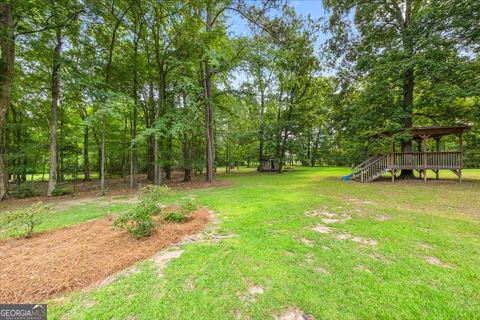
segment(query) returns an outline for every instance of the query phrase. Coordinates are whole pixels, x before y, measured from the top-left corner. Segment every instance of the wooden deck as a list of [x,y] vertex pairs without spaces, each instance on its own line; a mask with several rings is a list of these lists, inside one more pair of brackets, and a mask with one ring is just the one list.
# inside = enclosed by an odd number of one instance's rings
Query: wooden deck
[[460,169],[463,167],[463,152],[411,152],[407,153],[387,153],[387,163],[390,169],[410,169],[414,170],[435,169],[447,169],[451,170]]
[[426,182],[426,170],[433,170],[438,178],[439,174],[439,170],[450,170],[458,176],[461,182],[461,173],[463,166],[463,152],[443,152],[408,152],[396,153],[392,152],[384,155],[377,155],[368,159],[353,169],[353,177],[363,182],[369,182],[378,178],[389,172],[392,176],[392,183],[398,170],[415,170],[419,172],[421,176]]

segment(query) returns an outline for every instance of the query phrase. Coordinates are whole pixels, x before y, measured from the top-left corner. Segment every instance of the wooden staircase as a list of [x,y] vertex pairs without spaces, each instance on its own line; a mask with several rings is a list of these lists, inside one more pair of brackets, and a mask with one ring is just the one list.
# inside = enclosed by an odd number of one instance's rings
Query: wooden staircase
[[362,182],[370,182],[384,175],[390,168],[388,164],[388,159],[387,155],[379,155],[377,154],[368,159],[352,169],[353,173],[351,179],[356,180]]

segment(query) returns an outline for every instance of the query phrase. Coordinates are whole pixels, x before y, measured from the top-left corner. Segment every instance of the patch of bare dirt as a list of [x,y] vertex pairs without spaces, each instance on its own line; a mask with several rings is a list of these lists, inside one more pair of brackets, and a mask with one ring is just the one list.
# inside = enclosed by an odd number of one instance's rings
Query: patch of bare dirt
[[274,319],[277,320],[314,320],[314,317],[310,315],[305,314],[302,310],[296,309],[291,309],[280,315],[274,315]]
[[259,286],[252,286],[248,288],[248,291],[250,295],[255,295],[264,294],[264,288],[263,288]]
[[425,242],[421,242],[420,244],[419,242],[419,245],[421,248],[429,250],[433,248],[434,247],[430,244]]
[[331,274],[330,271],[325,268],[321,267],[316,267],[315,270],[317,273],[321,273],[326,275],[330,275]]
[[355,198],[350,198],[347,200],[357,205],[363,205],[361,204],[368,205],[377,205],[377,203],[373,201],[366,200],[362,200]]
[[329,212],[325,207],[321,207],[321,208],[310,210],[304,212],[305,216],[309,217],[318,216],[331,217],[329,218],[337,217],[337,214],[335,213]]
[[309,254],[306,254],[305,258],[305,262],[309,264],[315,262],[315,256],[311,253],[307,253]]
[[322,225],[317,225],[313,227],[310,229],[319,233],[325,234],[329,234],[331,231],[331,230],[328,226]]
[[183,251],[179,248],[174,248],[173,250],[169,251],[163,251],[159,253],[152,257],[153,262],[156,264],[158,273],[161,277],[163,275],[163,271],[168,263],[173,260],[178,258],[182,255]]
[[[123,270],[137,261],[153,255],[161,249],[180,241],[185,235],[197,233],[206,225],[210,217],[209,211],[205,208],[201,208],[191,215],[190,219],[183,224],[170,223],[159,226],[154,234],[147,238],[138,240],[129,234],[118,230],[112,230],[110,219],[101,219],[74,226],[39,234],[29,239],[12,239],[0,241],[0,249],[2,256],[0,263],[0,300],[4,303],[32,303],[41,301],[55,294],[67,292],[87,287],[102,280],[108,282],[109,277],[121,270],[125,274],[137,272],[136,266]],[[164,264],[168,260],[165,255],[157,258],[160,273]],[[174,258],[179,253],[170,253],[168,258]]]
[[352,270],[367,272],[367,273],[371,273],[371,270],[367,267],[363,265],[358,265],[352,268],[354,269]]
[[347,215],[342,215],[337,218],[322,218],[322,222],[326,224],[344,223],[345,222],[351,219],[351,216]]
[[389,216],[382,215],[378,216],[375,216],[374,219],[378,221],[387,221],[391,220],[391,217]]
[[265,291],[264,288],[256,285],[255,285],[248,287],[248,292],[245,294],[240,294],[239,297],[242,302],[246,303],[251,304],[255,303],[257,296],[262,295],[263,295]]
[[374,246],[375,246],[379,243],[376,240],[363,238],[358,236],[354,236],[350,234],[339,234],[334,237],[338,240],[350,240],[359,243],[363,245]]
[[377,252],[374,252],[368,255],[371,257],[371,258],[384,263],[388,263],[387,264],[391,262],[390,260],[381,254]]
[[309,239],[303,238],[301,240],[304,245],[308,247],[313,247],[314,243],[314,241]]
[[439,258],[432,256],[427,256],[429,257],[425,257],[425,261],[430,264],[442,267],[444,268],[453,269],[454,267],[453,265],[442,262]]

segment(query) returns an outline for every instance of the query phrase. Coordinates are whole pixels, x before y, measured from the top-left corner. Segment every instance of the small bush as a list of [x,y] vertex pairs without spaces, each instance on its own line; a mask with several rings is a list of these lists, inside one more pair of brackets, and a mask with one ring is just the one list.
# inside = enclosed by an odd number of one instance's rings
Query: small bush
[[187,215],[191,213],[197,209],[197,207],[193,202],[189,201],[188,201],[182,205],[182,211]]
[[13,197],[17,198],[18,199],[22,199],[36,196],[39,194],[34,191],[34,189],[35,183],[31,182],[26,182],[21,184],[16,188],[14,194],[13,192]]
[[53,191],[52,192],[52,196],[60,196],[68,194],[71,194],[73,191],[69,186],[65,185],[57,185]]
[[114,227],[116,227],[125,230],[133,235],[137,238],[141,238],[149,236],[154,231],[155,225],[152,216],[158,213],[159,209],[156,202],[152,201],[148,199],[144,199],[141,203],[130,209],[126,212],[120,215],[114,222]]
[[49,212],[49,206],[42,203],[43,202],[39,202],[33,204],[29,207],[21,209],[16,211],[4,213],[0,215],[0,221],[3,227],[4,226],[9,230],[12,235],[19,235],[25,237],[30,237],[36,227],[40,225]]
[[188,216],[191,213],[196,210],[197,206],[190,201],[188,201],[179,207],[178,210],[171,211],[167,213],[164,217],[164,220],[168,222],[183,223],[185,222]]
[[139,197],[141,200],[145,199],[149,199],[153,201],[157,201],[161,198],[171,194],[172,190],[167,186],[147,185],[146,185],[139,190]]
[[178,211],[174,211],[170,212],[165,216],[164,220],[168,222],[181,223],[185,222],[186,218],[186,216],[182,210]]

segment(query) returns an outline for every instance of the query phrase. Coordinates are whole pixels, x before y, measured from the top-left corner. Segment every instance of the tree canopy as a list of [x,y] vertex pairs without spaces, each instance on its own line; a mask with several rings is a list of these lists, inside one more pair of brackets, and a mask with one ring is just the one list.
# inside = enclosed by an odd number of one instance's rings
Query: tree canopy
[[[480,117],[479,3],[473,0],[449,1],[394,0],[384,1],[323,0],[328,15],[321,21],[297,13],[288,1],[203,0],[199,1],[79,0],[44,1],[8,0],[0,3],[0,85],[0,199],[8,195],[9,183],[18,185],[34,178],[49,180],[48,195],[52,193],[59,180],[99,178],[102,190],[105,178],[113,176],[128,177],[131,187],[136,187],[139,175],[144,174],[156,185],[172,177],[172,171],[181,169],[187,182],[195,171],[206,171],[206,180],[213,183],[217,169],[238,165],[256,166],[264,158],[278,159],[281,172],[285,164],[322,165],[350,165],[365,158],[368,136],[382,131],[422,125],[468,124],[474,126],[467,136],[467,165],[479,166],[480,132],[477,125]],[[229,20],[232,15],[242,20],[249,29],[246,35],[231,34]],[[387,139],[397,139],[407,151],[411,148],[411,140],[400,134]],[[318,51],[319,35],[328,39]],[[380,141],[375,148],[385,148],[385,141]]]

